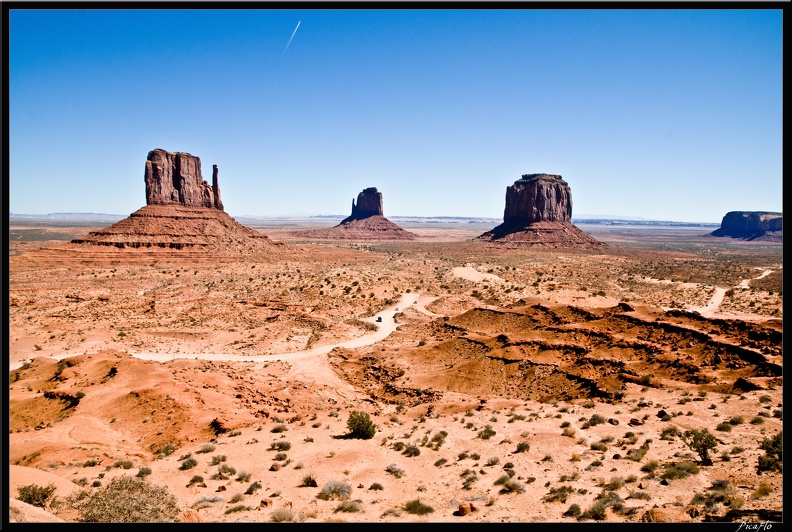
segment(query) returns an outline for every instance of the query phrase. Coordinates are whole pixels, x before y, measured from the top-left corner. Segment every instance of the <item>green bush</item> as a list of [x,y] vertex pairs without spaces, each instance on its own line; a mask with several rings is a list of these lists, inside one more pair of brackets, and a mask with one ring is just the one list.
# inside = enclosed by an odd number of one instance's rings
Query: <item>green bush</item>
[[376,432],[377,428],[370,418],[368,413],[360,411],[351,411],[347,422],[347,426],[350,432],[349,436],[353,438],[362,439],[369,439],[373,438]]
[[140,478],[123,475],[112,479],[109,484],[84,498],[77,503],[77,507],[81,522],[175,522],[180,513],[177,498],[165,489]]
[[33,484],[18,487],[17,490],[18,494],[17,499],[28,504],[39,507],[45,508],[47,502],[53,494],[56,488],[52,483],[45,487],[44,487]]
[[[707,465],[713,463],[708,453],[711,451],[716,452],[717,440],[706,428],[700,430],[694,429],[683,432],[681,439],[690,449],[698,454],[703,464]],[[730,430],[732,425],[726,424]]]
[[664,472],[661,476],[662,479],[672,480],[685,478],[691,475],[699,473],[699,467],[693,462],[684,460],[673,464],[667,465]]
[[760,472],[765,471],[782,471],[782,460],[783,442],[782,431],[772,437],[764,438],[760,444],[760,449],[765,450],[765,455],[758,458],[757,470]]

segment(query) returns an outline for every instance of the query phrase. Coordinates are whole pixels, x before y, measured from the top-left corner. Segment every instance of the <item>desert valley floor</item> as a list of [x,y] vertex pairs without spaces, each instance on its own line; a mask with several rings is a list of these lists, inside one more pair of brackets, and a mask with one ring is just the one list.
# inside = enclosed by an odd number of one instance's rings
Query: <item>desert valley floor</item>
[[[782,244],[711,237],[706,229],[651,227],[580,227],[608,246],[594,250],[520,248],[473,240],[490,227],[449,223],[402,225],[419,236],[413,241],[311,241],[287,223],[253,227],[280,244],[258,254],[116,248],[70,243],[96,227],[10,224],[8,438],[10,521],[84,521],[85,500],[121,476],[141,478],[175,496],[179,522],[451,522],[455,523],[714,522],[780,522],[784,489],[781,470],[757,470],[764,443],[782,431]],[[685,443],[684,432],[706,429],[716,438],[709,465]],[[377,427],[373,439],[349,438],[348,421],[352,411],[367,413]],[[18,488],[31,485],[56,488],[43,508],[17,501]]]

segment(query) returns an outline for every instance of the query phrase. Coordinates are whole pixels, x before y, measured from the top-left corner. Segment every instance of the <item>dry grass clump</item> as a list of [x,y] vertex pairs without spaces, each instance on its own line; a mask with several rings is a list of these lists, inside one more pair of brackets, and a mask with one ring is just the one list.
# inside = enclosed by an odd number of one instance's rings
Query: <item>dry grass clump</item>
[[45,487],[39,486],[34,484],[18,487],[17,490],[18,494],[17,499],[31,505],[45,508],[47,502],[53,494],[56,488],[52,483]]
[[434,512],[434,509],[430,506],[423,503],[418,499],[414,499],[404,504],[404,510],[408,513],[416,515],[425,515]]
[[405,472],[404,469],[399,466],[395,464],[389,464],[391,465],[387,466],[385,470],[392,475],[397,478],[401,478]]
[[347,500],[342,502],[335,508],[334,512],[354,513],[363,511],[362,506],[362,501],[356,500]]
[[317,498],[324,500],[339,500],[343,501],[349,499],[351,495],[351,486],[347,483],[336,481],[328,481],[317,496]]
[[79,499],[75,505],[83,522],[176,522],[180,513],[177,498],[166,490],[145,480],[130,476],[122,475],[111,480],[107,486]]

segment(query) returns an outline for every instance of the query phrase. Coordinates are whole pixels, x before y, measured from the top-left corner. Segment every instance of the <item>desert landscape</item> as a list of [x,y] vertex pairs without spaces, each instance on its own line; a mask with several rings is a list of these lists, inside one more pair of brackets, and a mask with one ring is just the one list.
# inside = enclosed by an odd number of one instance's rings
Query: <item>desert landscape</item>
[[[96,520],[90,496],[130,478],[163,491],[161,520],[197,522],[638,522],[781,521],[783,494],[781,464],[759,471],[758,464],[782,427],[782,243],[711,237],[711,228],[581,225],[603,245],[594,249],[517,247],[476,239],[493,224],[416,220],[399,224],[417,237],[406,241],[334,241],[306,238],[304,231],[328,221],[273,220],[247,223],[273,243],[253,252],[99,246],[72,243],[105,225],[15,222],[10,225],[9,316],[9,520],[35,522]],[[364,412],[377,429],[371,438],[350,437],[351,413]],[[50,487],[50,496],[38,507],[18,500],[20,487]],[[689,445],[691,432],[707,430],[714,437],[707,461]]]

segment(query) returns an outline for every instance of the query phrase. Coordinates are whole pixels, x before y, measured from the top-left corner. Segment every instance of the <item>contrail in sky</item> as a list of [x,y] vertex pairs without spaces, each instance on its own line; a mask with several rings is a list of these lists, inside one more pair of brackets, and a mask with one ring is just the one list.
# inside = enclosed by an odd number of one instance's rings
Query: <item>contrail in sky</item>
[[285,48],[283,53],[285,54],[285,52],[288,48],[298,29],[300,25],[301,21],[298,21],[298,23],[295,28]]

